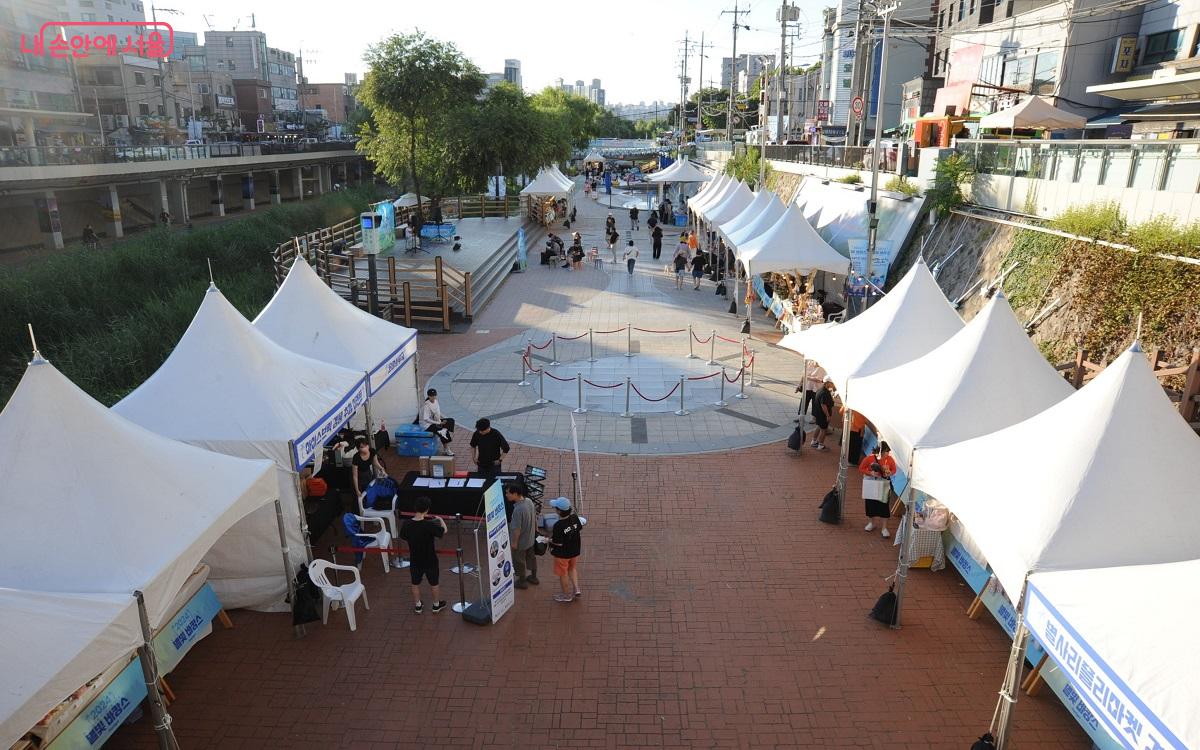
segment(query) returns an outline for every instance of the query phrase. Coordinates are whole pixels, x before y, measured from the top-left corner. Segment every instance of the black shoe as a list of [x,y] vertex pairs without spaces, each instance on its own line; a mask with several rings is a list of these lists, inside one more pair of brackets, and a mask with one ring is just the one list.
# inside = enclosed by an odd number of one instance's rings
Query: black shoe
[[432,611],[434,613],[438,613],[444,609],[447,605],[447,601],[440,601],[433,604]]
[[419,602],[414,605],[414,613],[420,615],[423,611],[423,603]]
[[516,589],[528,589],[529,587],[527,583],[523,581],[518,581],[513,584]]
[[539,585],[540,583],[539,579],[535,575],[531,575],[526,578],[526,583],[534,585]]

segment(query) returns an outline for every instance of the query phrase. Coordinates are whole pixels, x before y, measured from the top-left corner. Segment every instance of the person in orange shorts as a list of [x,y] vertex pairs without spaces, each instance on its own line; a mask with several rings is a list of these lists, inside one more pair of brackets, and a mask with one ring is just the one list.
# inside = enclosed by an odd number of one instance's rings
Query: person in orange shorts
[[554,524],[549,545],[551,554],[554,558],[554,571],[560,580],[562,592],[554,596],[555,601],[562,603],[569,603],[582,596],[579,583],[577,563],[581,550],[581,531],[583,524],[581,520],[574,512],[570,501],[564,497],[559,497],[550,501],[550,505],[558,512],[559,520]]

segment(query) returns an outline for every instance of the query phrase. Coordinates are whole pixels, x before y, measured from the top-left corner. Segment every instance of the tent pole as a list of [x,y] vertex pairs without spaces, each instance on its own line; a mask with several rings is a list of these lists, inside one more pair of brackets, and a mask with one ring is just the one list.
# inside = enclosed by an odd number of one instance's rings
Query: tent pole
[[147,692],[147,703],[161,750],[178,750],[179,746],[171,728],[172,719],[165,707],[162,695],[159,688],[159,677],[152,647],[152,634],[142,592],[138,590],[133,594],[137,602],[140,625],[142,633],[143,644],[137,649]]
[[[306,551],[306,561],[311,563],[314,558],[312,551],[310,536],[299,474],[299,467],[293,466],[291,470],[299,514],[300,528]],[[289,453],[294,461],[296,456],[294,442],[289,440]]]
[[294,574],[291,569],[290,552],[287,541],[285,524],[280,497],[276,497],[274,501],[278,530],[280,538],[280,546],[282,555],[285,578],[287,585],[288,599],[290,603],[295,603],[295,583]]
[[[848,382],[847,380],[846,392],[842,394],[842,400],[844,413],[843,420],[841,443],[839,454],[839,462],[836,483],[838,494],[838,522],[842,520],[845,506],[848,477],[848,464],[850,417],[850,408],[848,404]],[[824,388],[824,382],[820,386]]]
[[914,500],[913,480],[915,456],[915,449],[910,449],[908,469],[908,482],[904,493],[908,495],[908,501],[904,503],[904,510],[899,531],[900,548],[897,571],[896,600],[893,621],[891,627],[895,629],[900,629],[900,614],[903,601],[906,579],[910,563],[909,556],[910,552],[912,527],[910,515]]
[[364,416],[366,424],[366,436],[369,446],[372,450],[376,449],[371,410],[371,402],[370,373],[365,371],[365,376],[364,381],[366,388],[366,397],[364,403]]
[[1025,625],[1023,613],[1027,580],[1022,585],[1020,604],[1017,614],[1017,621],[1004,684],[1000,692],[996,711],[993,718],[993,728],[996,739],[996,750],[1002,750],[1006,747],[1011,727],[1012,714],[1018,699],[1028,641],[1028,631]]

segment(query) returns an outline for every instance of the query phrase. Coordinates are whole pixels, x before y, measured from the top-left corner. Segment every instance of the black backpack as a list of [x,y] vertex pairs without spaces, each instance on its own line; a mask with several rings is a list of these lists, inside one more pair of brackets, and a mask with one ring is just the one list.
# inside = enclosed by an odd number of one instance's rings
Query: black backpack
[[971,750],[995,750],[995,744],[993,735],[989,732],[984,734],[971,746]]
[[838,524],[840,521],[838,494],[836,485],[825,495],[819,507],[820,509],[819,521],[831,524]]
[[870,613],[870,617],[877,621],[890,626],[895,624],[897,601],[897,597],[894,591],[895,584],[891,583],[887,591],[878,598]]
[[806,438],[806,434],[801,426],[797,426],[788,438],[787,447],[791,450],[800,452]]
[[301,564],[297,571],[295,583],[296,598],[292,603],[293,625],[297,626],[316,621],[321,619],[321,613],[322,594],[316,586],[310,579],[307,566]]

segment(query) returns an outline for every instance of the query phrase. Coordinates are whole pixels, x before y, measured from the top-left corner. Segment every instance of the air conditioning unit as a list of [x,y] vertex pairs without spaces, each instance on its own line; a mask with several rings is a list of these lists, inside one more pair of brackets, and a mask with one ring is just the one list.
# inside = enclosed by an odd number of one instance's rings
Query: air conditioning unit
[[129,116],[127,115],[113,115],[114,121],[116,127],[128,127],[130,123]]

